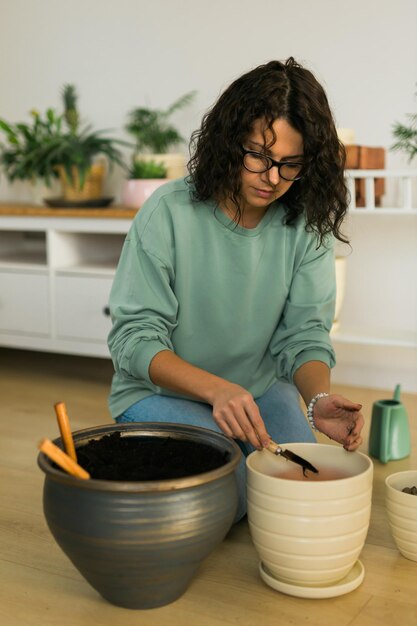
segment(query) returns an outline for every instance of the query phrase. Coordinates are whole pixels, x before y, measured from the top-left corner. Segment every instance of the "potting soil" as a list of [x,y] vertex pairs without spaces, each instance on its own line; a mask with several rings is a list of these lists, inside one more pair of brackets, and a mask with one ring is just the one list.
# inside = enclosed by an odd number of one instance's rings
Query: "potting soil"
[[76,448],[77,458],[79,464],[90,473],[91,478],[98,479],[124,481],[142,481],[172,479],[187,477],[213,470],[220,467],[229,461],[231,455],[227,452],[223,452],[212,446],[198,442],[169,437],[141,436],[122,436],[117,432],[92,441]]

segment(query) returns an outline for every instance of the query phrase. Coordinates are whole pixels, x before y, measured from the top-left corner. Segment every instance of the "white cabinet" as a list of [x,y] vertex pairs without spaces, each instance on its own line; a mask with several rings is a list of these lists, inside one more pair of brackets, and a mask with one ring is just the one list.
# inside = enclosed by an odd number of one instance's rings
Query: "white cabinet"
[[31,211],[34,215],[16,215],[11,206],[9,212],[0,209],[0,346],[6,346],[91,356],[108,357],[107,338],[111,325],[108,307],[110,290],[125,237],[135,212],[129,210],[127,218],[125,210],[119,218],[117,209],[112,212],[118,217],[108,218],[109,212],[103,209],[103,216],[77,217],[77,210],[74,216],[61,216],[60,210],[41,209],[41,215],[36,215],[35,208]]
[[[43,208],[19,211],[0,206],[0,345],[92,356],[108,357],[107,338],[111,323],[106,311],[109,293],[121,249],[135,211],[111,209],[78,211]],[[417,392],[417,212],[413,198],[417,172],[365,171],[353,170],[347,173],[353,190],[355,178],[364,178],[367,197],[364,209],[351,206],[346,226],[352,245],[341,251],[347,257],[345,292],[337,327],[332,332],[337,362],[331,378],[338,383],[393,389],[396,383],[401,383],[405,391]],[[375,208],[373,182],[374,177],[391,179],[401,191],[399,204]]]
[[24,271],[0,269],[0,338],[6,334],[16,332],[28,335],[47,336],[49,331],[49,279],[46,271],[29,269]]
[[111,327],[111,322],[108,309],[108,300],[113,279],[97,275],[89,275],[81,276],[75,273],[62,274],[57,272],[55,283],[54,298],[54,308],[56,316],[56,337],[62,339],[76,339],[102,342],[109,332]]

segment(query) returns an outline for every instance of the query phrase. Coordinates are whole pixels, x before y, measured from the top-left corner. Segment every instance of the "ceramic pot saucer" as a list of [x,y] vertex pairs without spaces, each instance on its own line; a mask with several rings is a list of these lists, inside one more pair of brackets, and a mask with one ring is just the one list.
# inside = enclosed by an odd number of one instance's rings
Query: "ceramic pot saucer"
[[281,581],[273,576],[261,561],[259,565],[259,569],[262,580],[268,585],[274,589],[288,595],[305,598],[320,599],[335,597],[351,592],[359,586],[362,582],[364,577],[365,571],[364,567],[361,561],[357,560],[355,564],[348,574],[342,579],[336,583],[327,586],[323,585],[312,587],[292,584]]

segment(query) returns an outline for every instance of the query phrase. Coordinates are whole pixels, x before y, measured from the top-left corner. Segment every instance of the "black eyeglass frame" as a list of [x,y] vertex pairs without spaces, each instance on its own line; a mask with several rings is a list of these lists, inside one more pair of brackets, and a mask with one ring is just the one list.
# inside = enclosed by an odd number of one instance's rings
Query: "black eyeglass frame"
[[[298,180],[302,178],[305,172],[301,172],[300,175],[295,178],[289,179],[281,174],[281,167],[285,165],[299,165],[303,168],[307,167],[305,162],[286,161],[277,161],[266,155],[262,153],[255,151],[246,149],[242,147],[243,157],[243,165],[247,171],[254,173],[263,173],[270,170],[273,167],[278,167],[278,172],[280,177],[289,182],[293,182]],[[257,170],[255,171],[251,170],[245,165],[244,158],[246,154],[252,154],[257,156],[270,164],[263,170]]]

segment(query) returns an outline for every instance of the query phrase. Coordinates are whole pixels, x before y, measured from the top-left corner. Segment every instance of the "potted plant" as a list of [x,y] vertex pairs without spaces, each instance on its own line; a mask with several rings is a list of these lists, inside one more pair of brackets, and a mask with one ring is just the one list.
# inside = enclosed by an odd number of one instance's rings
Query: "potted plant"
[[57,178],[58,174],[50,160],[37,158],[39,151],[55,137],[59,136],[62,132],[63,116],[56,113],[53,109],[48,108],[43,116],[36,110],[30,111],[31,122],[10,123],[0,118],[0,130],[5,138],[5,142],[0,144],[0,166],[9,182],[13,182],[17,180],[27,181],[31,183],[33,197],[35,202],[39,203],[41,198],[54,192],[54,183]]
[[124,182],[124,186],[122,196],[122,200],[123,204],[131,208],[139,209],[148,197],[160,186],[166,182],[167,174],[167,169],[163,163],[159,163],[152,160],[134,159],[128,173],[128,179]]
[[64,113],[58,116],[52,109],[48,109],[44,120],[37,111],[32,112],[33,121],[32,125],[20,123],[13,125],[9,124],[4,120],[0,120],[0,128],[6,136],[7,145],[0,147],[0,163],[10,181],[18,179],[25,180],[43,179],[49,186],[54,178],[59,176],[62,188],[63,199],[70,202],[102,199],[102,185],[106,170],[106,161],[102,158],[101,163],[98,157],[104,157],[111,166],[116,162],[125,170],[125,164],[117,145],[131,147],[131,143],[105,136],[105,131],[92,131],[90,126],[81,127],[77,104],[77,95],[74,85],[65,85],[63,91]]
[[312,477],[304,477],[298,467],[295,472],[283,457],[275,457],[262,451],[254,451],[246,458],[247,478],[247,512],[250,534],[260,561],[259,570],[262,580],[273,588],[295,596],[315,598],[333,597],[334,585],[344,584],[349,587],[344,593],[358,587],[363,579],[364,569],[359,557],[364,546],[370,520],[373,477],[373,464],[369,457],[360,452],[348,453],[340,446],[317,443],[292,443],[285,447],[312,462],[319,470],[316,483]]
[[179,98],[165,110],[151,109],[142,107],[133,109],[128,116],[128,122],[125,128],[135,139],[136,145],[136,152],[142,160],[149,160],[163,163],[167,169],[167,178],[179,178],[185,174],[185,157],[181,154],[168,153],[173,148],[185,140],[179,132],[170,122],[170,117],[175,113],[191,103],[195,96],[196,91],[192,91]]
[[106,170],[106,161],[101,157],[105,157],[110,166],[116,163],[125,169],[125,164],[121,152],[116,146],[131,145],[127,142],[109,137],[103,134],[107,131],[93,131],[90,125],[81,127],[79,114],[77,106],[77,95],[74,85],[68,84],[64,86],[63,93],[64,112],[63,117],[67,127],[66,132],[58,133],[37,151],[37,157],[51,164],[58,172],[61,181],[63,198],[68,201],[75,201],[94,200],[102,198],[102,188]]
[[[402,123],[396,122],[393,127],[393,134],[396,140],[396,142],[391,146],[391,150],[398,151],[402,151],[408,154],[408,162],[411,162],[417,154],[417,114],[408,114],[407,117],[408,123]],[[417,96],[417,91],[415,95]]]

